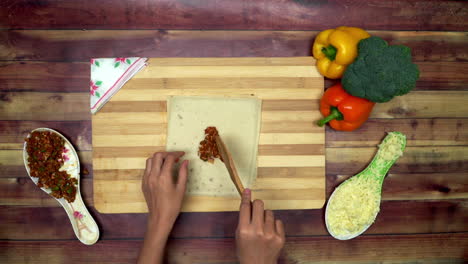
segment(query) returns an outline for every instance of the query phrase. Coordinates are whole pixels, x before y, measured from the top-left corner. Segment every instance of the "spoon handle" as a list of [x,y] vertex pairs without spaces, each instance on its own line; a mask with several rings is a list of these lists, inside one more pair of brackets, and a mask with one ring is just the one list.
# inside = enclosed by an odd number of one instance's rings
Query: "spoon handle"
[[401,157],[406,146],[406,136],[399,132],[389,132],[380,145],[379,144],[379,149],[373,159],[365,170],[358,174],[361,177],[373,177],[377,179],[382,183],[387,173],[396,161]]
[[99,236],[99,229],[95,221],[87,209],[82,199],[81,194],[77,192],[75,201],[73,203],[69,203],[63,199],[57,199],[62,206],[66,212],[70,221],[75,234],[78,239],[83,243],[87,245],[92,245],[98,240]]

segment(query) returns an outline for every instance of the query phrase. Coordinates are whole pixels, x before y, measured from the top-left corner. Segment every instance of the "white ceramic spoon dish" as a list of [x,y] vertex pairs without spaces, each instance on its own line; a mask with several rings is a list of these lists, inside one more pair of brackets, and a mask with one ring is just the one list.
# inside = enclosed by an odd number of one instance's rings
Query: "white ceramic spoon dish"
[[333,192],[328,201],[325,216],[326,227],[329,233],[335,238],[341,240],[346,240],[354,238],[365,232],[373,223],[380,209],[381,195],[383,182],[386,175],[389,170],[397,160],[402,155],[406,145],[406,136],[399,132],[390,132],[384,139],[380,145],[377,153],[366,169],[342,183]]
[[[75,150],[69,141],[62,135],[56,131],[48,128],[37,128],[30,132],[38,131],[42,132],[43,131],[51,132],[56,134],[63,138],[65,142],[64,146],[65,146],[64,156],[65,161],[63,165],[60,169],[62,171],[66,171],[73,178],[77,178],[77,190],[74,202],[70,203],[63,198],[58,199],[54,197],[62,206],[66,212],[72,225],[75,235],[83,244],[90,245],[95,244],[99,237],[99,229],[95,221],[87,209],[82,199],[80,191],[80,165],[78,156]],[[28,159],[28,154],[26,148],[27,144],[25,141],[23,149],[23,154],[24,164],[29,176],[33,182],[37,185],[38,181],[37,177],[31,177]],[[45,188],[41,188],[42,190],[50,195],[51,191]]]

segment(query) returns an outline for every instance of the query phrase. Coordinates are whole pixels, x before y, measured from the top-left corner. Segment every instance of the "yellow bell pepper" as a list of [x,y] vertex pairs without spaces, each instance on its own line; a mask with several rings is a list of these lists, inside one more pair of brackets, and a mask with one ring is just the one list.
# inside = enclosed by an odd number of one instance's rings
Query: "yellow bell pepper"
[[312,52],[313,50],[313,56],[317,61],[317,67],[320,73],[324,76],[331,79],[336,79],[341,78],[348,65],[354,62],[358,52],[357,50],[357,46],[360,40],[370,37],[369,33],[362,29],[354,27],[341,26],[335,29],[330,29],[320,32],[317,36],[313,45]]

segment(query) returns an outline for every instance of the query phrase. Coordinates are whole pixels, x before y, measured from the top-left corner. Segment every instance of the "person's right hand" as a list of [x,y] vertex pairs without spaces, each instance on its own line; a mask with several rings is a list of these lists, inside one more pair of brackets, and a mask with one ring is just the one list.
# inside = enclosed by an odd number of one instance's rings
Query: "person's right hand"
[[272,210],[264,210],[264,205],[262,200],[256,200],[251,204],[251,190],[245,189],[242,195],[242,199],[240,207],[239,221],[236,233],[236,241],[237,253],[240,263],[245,264],[255,263],[256,264],[267,264],[276,263],[282,248],[285,242],[285,234],[283,224],[281,220],[275,220]]

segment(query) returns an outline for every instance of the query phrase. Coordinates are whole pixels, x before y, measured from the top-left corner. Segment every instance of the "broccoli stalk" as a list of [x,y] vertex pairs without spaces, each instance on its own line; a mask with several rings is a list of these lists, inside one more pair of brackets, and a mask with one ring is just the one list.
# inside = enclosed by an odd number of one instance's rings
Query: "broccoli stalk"
[[411,60],[411,51],[409,47],[401,45],[395,45],[389,46],[387,42],[381,38],[373,36],[369,38],[361,40],[358,45],[358,56],[353,63],[348,66],[343,76],[342,81],[343,88],[351,95],[367,99],[373,102],[381,103],[390,101],[393,97],[403,95],[411,91],[415,86],[416,82],[419,77],[419,69]]

